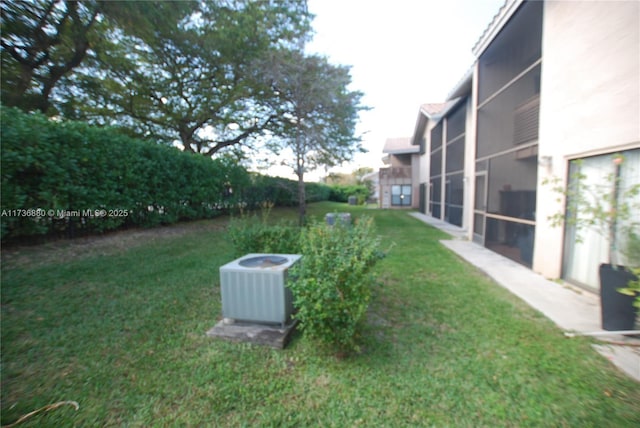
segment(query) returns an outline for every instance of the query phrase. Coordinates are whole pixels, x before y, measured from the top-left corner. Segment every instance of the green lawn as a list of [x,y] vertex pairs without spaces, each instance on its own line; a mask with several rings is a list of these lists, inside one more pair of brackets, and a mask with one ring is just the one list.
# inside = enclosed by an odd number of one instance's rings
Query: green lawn
[[[21,415],[56,401],[71,400],[79,402],[78,412],[68,405],[35,417],[21,426],[341,426],[536,426],[619,427],[640,425],[640,385],[624,376],[591,348],[589,338],[568,339],[548,320],[474,270],[438,243],[445,235],[408,216],[405,212],[370,210],[340,205],[339,210],[371,215],[391,252],[376,267],[381,280],[363,333],[362,354],[342,361],[316,353],[313,345],[298,333],[285,351],[215,340],[204,334],[221,316],[218,267],[229,261],[232,250],[224,235],[224,218],[131,236],[129,232],[116,234],[97,244],[63,242],[4,252],[2,270],[2,425],[11,423]],[[324,203],[310,206],[310,213],[319,216],[336,205]],[[294,211],[275,210],[273,216],[296,216]]]

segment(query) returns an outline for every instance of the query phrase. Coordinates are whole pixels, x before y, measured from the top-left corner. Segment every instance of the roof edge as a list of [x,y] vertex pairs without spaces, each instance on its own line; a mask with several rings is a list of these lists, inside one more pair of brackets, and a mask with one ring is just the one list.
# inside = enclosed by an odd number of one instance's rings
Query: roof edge
[[450,101],[453,99],[461,97],[467,93],[471,93],[473,80],[473,76],[475,65],[475,61],[468,69],[462,77],[456,84],[448,94],[445,101]]
[[472,49],[472,52],[477,59],[486,49],[496,36],[502,29],[515,12],[524,2],[524,0],[505,0],[504,4],[497,13],[482,34]]

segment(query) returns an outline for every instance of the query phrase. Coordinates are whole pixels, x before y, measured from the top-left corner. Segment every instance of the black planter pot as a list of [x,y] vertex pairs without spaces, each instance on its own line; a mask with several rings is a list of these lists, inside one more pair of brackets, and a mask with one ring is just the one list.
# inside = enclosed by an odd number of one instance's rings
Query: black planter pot
[[636,316],[633,304],[635,297],[626,295],[619,292],[618,289],[626,287],[630,281],[636,279],[634,275],[623,267],[619,266],[615,269],[609,264],[602,264],[599,269],[600,279],[601,312],[602,316],[602,329],[610,331],[633,330],[635,323]]

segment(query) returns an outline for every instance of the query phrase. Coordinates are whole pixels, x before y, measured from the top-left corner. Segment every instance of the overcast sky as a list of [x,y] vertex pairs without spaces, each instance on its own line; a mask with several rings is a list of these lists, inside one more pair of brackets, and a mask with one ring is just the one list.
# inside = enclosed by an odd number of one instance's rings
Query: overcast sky
[[[472,48],[484,30],[503,4],[503,0],[308,0],[309,10],[316,16],[313,22],[315,37],[307,47],[307,51],[326,55],[333,64],[351,65],[352,89],[365,93],[364,104],[374,109],[362,113],[358,133],[364,133],[363,144],[370,152],[356,158],[355,162],[345,168],[348,172],[360,166],[370,166],[377,169],[381,165],[382,149],[385,139],[392,137],[408,137],[412,135],[420,104],[432,102],[442,102],[473,63]],[[308,174],[309,181],[317,179],[319,174]]]

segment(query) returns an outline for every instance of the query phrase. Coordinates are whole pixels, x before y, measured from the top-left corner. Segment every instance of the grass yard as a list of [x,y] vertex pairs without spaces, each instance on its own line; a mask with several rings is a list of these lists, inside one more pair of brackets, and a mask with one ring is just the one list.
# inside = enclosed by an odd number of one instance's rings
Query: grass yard
[[[2,425],[11,423],[24,414],[48,404],[66,400],[79,402],[78,412],[68,405],[32,418],[21,427],[110,426],[331,426],[340,427],[363,426],[536,426],[611,427],[640,426],[640,385],[624,376],[590,347],[590,338],[566,339],[550,321],[470,267],[438,243],[445,235],[398,211],[369,210],[340,205],[339,210],[373,216],[386,244],[393,245],[387,257],[376,266],[382,284],[377,290],[363,334],[361,355],[342,360],[317,354],[313,345],[298,333],[284,351],[244,344],[227,343],[204,336],[221,315],[218,267],[231,260],[232,249],[224,234],[225,218],[151,231],[124,232],[97,239],[66,242],[2,251]],[[310,213],[319,217],[337,205],[324,203],[309,206]],[[271,215],[295,217],[295,210],[275,210]]]

